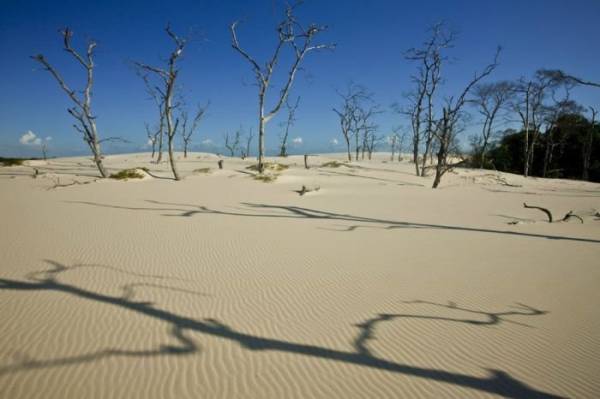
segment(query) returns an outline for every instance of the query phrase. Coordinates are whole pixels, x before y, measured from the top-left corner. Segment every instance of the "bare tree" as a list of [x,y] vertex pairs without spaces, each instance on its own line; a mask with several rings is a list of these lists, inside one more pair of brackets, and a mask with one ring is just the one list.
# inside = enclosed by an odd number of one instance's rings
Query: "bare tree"
[[148,139],[151,146],[152,150],[151,158],[154,159],[155,154],[156,150],[156,144],[158,140],[159,135],[161,134],[161,130],[158,129],[154,130],[151,129],[148,123],[145,123],[145,128]]
[[241,130],[239,129],[234,132],[231,136],[229,132],[228,132],[223,136],[224,138],[224,146],[229,150],[230,154],[231,157],[235,156],[235,153],[238,148],[240,144],[241,136]]
[[501,48],[498,48],[493,62],[485,67],[481,73],[476,73],[472,79],[466,86],[456,100],[452,98],[448,99],[443,109],[442,118],[436,122],[436,126],[434,132],[438,147],[437,156],[437,163],[435,169],[435,176],[432,188],[437,188],[440,182],[442,177],[446,172],[454,167],[464,163],[464,159],[458,162],[448,161],[448,157],[452,149],[451,145],[455,144],[456,137],[461,128],[460,123],[464,115],[462,109],[467,101],[467,97],[475,86],[483,79],[492,73],[498,65],[498,59]]
[[503,81],[489,84],[480,84],[475,87],[473,97],[470,101],[477,107],[478,111],[483,117],[483,124],[480,143],[478,147],[478,152],[477,157],[479,161],[479,168],[483,168],[485,164],[485,156],[492,134],[495,120],[501,110],[506,104],[513,92],[513,85],[509,82]]
[[173,40],[175,47],[167,61],[167,68],[164,69],[136,62],[137,67],[142,71],[146,71],[146,74],[150,73],[157,77],[164,87],[155,87],[160,96],[163,105],[164,119],[166,123],[166,129],[165,134],[167,134],[169,159],[171,167],[175,180],[181,180],[176,166],[176,162],[173,151],[174,147],[174,138],[177,130],[178,120],[173,121],[173,110],[177,108],[180,104],[173,102],[176,87],[175,85],[179,70],[176,65],[178,59],[180,58],[187,43],[186,39],[178,37],[171,29],[169,24],[165,29],[166,33]]
[[541,127],[544,122],[547,109],[545,102],[547,97],[559,84],[563,83],[552,74],[544,70],[537,70],[533,79],[529,80],[520,79],[515,85],[515,92],[517,95],[512,102],[512,108],[516,111],[520,118],[523,125],[524,133],[524,169],[523,174],[526,178],[529,176],[534,157],[535,148],[541,133]]
[[248,156],[249,156],[250,152],[251,144],[254,137],[254,135],[251,127],[248,134],[246,137],[246,148],[241,150],[241,158],[244,159]]
[[351,147],[350,140],[353,135],[357,136],[358,111],[360,107],[360,103],[369,96],[364,87],[350,83],[348,86],[347,91],[344,93],[338,91],[338,95],[342,98],[342,104],[339,109],[333,108],[333,111],[338,115],[340,122],[340,128],[346,144],[348,161],[352,161],[351,152]]
[[96,46],[96,42],[92,40],[88,41],[85,57],[78,53],[71,45],[71,40],[73,33],[68,27],[60,32],[63,37],[64,49],[73,56],[76,61],[83,66],[86,72],[86,84],[82,93],[82,97],[77,95],[76,91],[70,88],[59,73],[46,59],[42,53],[31,57],[41,64],[55,79],[61,88],[68,96],[75,105],[67,110],[76,119],[77,123],[73,125],[76,130],[82,134],[84,140],[88,145],[93,155],[94,161],[102,177],[107,178],[108,174],[102,162],[101,141],[97,132],[96,119],[91,110],[92,89],[94,80],[93,74],[95,65],[93,59],[93,53]]
[[[286,100],[294,81],[297,72],[306,55],[310,52],[322,49],[332,49],[334,45],[313,44],[315,37],[326,29],[326,27],[312,24],[305,28],[298,22],[294,12],[296,6],[301,3],[297,3],[293,6],[287,5],[284,19],[277,26],[278,41],[271,57],[263,67],[246,51],[240,47],[236,31],[239,21],[234,22],[230,27],[233,48],[245,59],[250,63],[258,84],[258,100],[259,110],[258,133],[258,170],[261,174],[264,169],[265,135],[265,126],[278,112]],[[270,111],[265,112],[265,103],[275,67],[281,55],[281,50],[286,46],[291,47],[294,58],[289,70],[285,84],[276,97],[275,104]]]
[[198,105],[195,115],[190,126],[188,126],[188,114],[185,110],[180,113],[180,119],[182,120],[181,127],[181,131],[184,148],[184,158],[187,158],[187,153],[189,145],[190,144],[192,135],[197,131],[198,126],[202,119],[205,113],[208,108],[210,103],[208,102],[205,106]]
[[592,153],[593,145],[594,134],[596,130],[596,118],[598,114],[598,110],[590,106],[589,108],[591,113],[591,119],[585,141],[583,147],[583,168],[582,177],[585,181],[589,179],[589,171],[591,163],[591,157]]
[[358,160],[359,152],[361,152],[361,158],[364,159],[365,152],[369,152],[369,159],[372,152],[371,145],[374,146],[375,140],[375,134],[378,127],[373,120],[374,116],[382,112],[377,104],[374,103],[370,94],[362,99],[365,101],[358,103],[358,107],[355,114],[355,129],[354,133],[355,141],[355,160]]
[[567,81],[573,83],[571,84],[576,84],[594,87],[600,88],[600,83],[589,81],[583,79],[567,73],[561,70],[548,70],[547,72],[551,74],[555,80]]
[[154,158],[156,142],[158,145],[158,154],[156,162],[157,164],[162,161],[163,151],[163,141],[165,122],[165,116],[164,97],[160,88],[152,85],[148,75],[144,70],[138,67],[137,72],[139,76],[143,79],[147,92],[157,108],[159,117],[159,121],[156,128],[151,132],[146,124],[146,131],[149,138],[153,145],[152,158]]
[[288,116],[286,120],[279,125],[283,127],[283,131],[280,137],[280,148],[279,157],[287,157],[287,142],[289,134],[290,129],[294,124],[296,120],[295,114],[300,102],[300,97],[297,97],[295,104],[290,104],[288,100],[286,99],[285,105],[288,112]]
[[[434,101],[437,89],[442,81],[441,72],[441,67],[446,58],[442,52],[453,45],[455,34],[446,27],[444,23],[438,23],[430,28],[431,35],[421,48],[411,48],[405,54],[405,59],[418,62],[417,74],[411,78],[416,86],[413,92],[408,94],[409,105],[400,112],[409,117],[413,133],[413,159],[417,176],[425,176],[427,157],[432,151],[432,144],[434,137],[433,131],[435,118],[434,111]],[[422,140],[425,140],[425,147],[421,161],[421,168],[419,168],[419,153]],[[425,122],[425,131],[420,130]]]

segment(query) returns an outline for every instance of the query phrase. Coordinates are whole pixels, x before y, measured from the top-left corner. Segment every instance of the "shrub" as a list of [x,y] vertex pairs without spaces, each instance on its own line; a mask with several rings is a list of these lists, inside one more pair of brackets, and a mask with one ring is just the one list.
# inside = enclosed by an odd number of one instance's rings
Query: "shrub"
[[137,169],[125,169],[115,173],[111,174],[109,178],[120,180],[135,179],[135,178],[139,179],[144,178],[144,175],[140,173]]

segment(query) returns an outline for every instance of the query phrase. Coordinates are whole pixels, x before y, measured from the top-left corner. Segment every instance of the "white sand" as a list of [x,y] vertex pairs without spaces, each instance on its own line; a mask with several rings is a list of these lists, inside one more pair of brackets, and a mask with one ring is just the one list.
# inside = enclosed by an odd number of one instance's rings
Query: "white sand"
[[[414,177],[412,164],[383,162],[384,156],[355,168],[303,168],[301,156],[279,161],[291,165],[273,184],[254,181],[244,168],[254,161],[225,159],[225,170],[216,170],[217,156],[194,153],[178,163],[186,178],[180,182],[169,180],[168,164],[149,164],[149,154],[108,156],[105,163],[110,170],[147,166],[155,177],[138,181],[93,181],[97,173],[88,158],[62,158],[31,166],[0,167],[0,398],[345,398],[472,397],[600,397],[600,220],[592,215],[600,206],[600,185],[575,181],[538,179],[478,170],[463,170],[446,175],[439,190],[430,190],[431,178]],[[550,208],[557,218],[572,209],[585,220],[548,224],[542,212],[522,208],[525,202]],[[304,185],[321,189],[301,196],[294,192]],[[333,157],[310,157],[310,164],[317,166]],[[202,167],[212,167],[211,174],[190,172]],[[75,181],[88,183],[48,189]],[[42,175],[30,177],[35,166]]]

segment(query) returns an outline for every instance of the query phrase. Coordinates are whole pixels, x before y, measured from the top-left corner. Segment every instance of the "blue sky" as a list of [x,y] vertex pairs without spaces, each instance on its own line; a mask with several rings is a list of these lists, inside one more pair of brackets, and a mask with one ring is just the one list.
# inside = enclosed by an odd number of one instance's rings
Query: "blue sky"
[[[228,27],[233,20],[244,19],[239,28],[240,43],[259,60],[265,60],[275,41],[274,26],[281,16],[282,2],[273,0],[241,1],[49,1],[1,0],[0,12],[0,155],[39,155],[37,149],[19,143],[19,137],[30,130],[40,137],[51,136],[50,155],[85,153],[85,145],[71,126],[73,122],[65,110],[70,104],[48,73],[40,69],[28,56],[42,52],[73,87],[81,87],[83,71],[62,49],[58,29],[68,25],[75,33],[73,43],[79,49],[90,36],[98,42],[93,106],[101,136],[121,136],[133,142],[127,146],[106,146],[105,151],[139,150],[146,140],[144,122],[155,123],[156,113],[131,65],[132,60],[158,65],[172,48],[163,30],[168,21],[179,34],[192,36],[181,64],[180,81],[182,92],[190,105],[211,101],[211,107],[194,141],[197,145],[207,138],[220,145],[223,134],[240,126],[256,128],[257,92],[249,65],[231,48]],[[453,62],[446,67],[443,93],[449,95],[458,91],[473,74],[492,59],[496,46],[503,45],[501,65],[489,81],[529,76],[538,68],[560,68],[589,80],[600,81],[600,44],[596,26],[600,18],[600,0],[450,1],[349,0],[345,1],[307,0],[297,13],[302,21],[329,25],[329,31],[321,36],[323,43],[337,43],[336,51],[309,54],[291,95],[303,97],[291,137],[303,137],[303,144],[296,151],[326,151],[332,138],[341,139],[336,116],[330,109],[339,102],[335,90],[344,88],[349,81],[360,83],[375,93],[375,99],[387,111],[393,102],[403,102],[403,94],[411,89],[410,76],[416,67],[403,59],[403,51],[424,41],[428,25],[443,20],[460,33],[451,54]],[[600,105],[600,89],[580,88],[572,94],[584,105]],[[408,124],[399,115],[388,112],[379,116],[380,134],[387,134],[393,126]],[[278,123],[286,116],[282,113],[267,126],[267,148],[275,148],[279,131]]]

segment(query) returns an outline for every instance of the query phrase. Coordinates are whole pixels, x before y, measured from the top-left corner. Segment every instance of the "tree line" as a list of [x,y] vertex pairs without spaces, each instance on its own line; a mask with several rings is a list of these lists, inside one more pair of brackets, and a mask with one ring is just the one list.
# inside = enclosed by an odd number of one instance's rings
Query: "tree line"
[[[332,109],[338,119],[349,162],[371,157],[376,147],[386,139],[392,151],[392,161],[396,152],[400,155],[407,137],[411,141],[412,158],[417,176],[434,175],[433,188],[438,187],[445,173],[457,166],[472,166],[546,177],[573,177],[600,180],[597,109],[582,106],[570,98],[571,89],[580,85],[596,87],[600,85],[557,70],[540,69],[530,78],[521,78],[515,81],[485,82],[496,70],[500,62],[501,48],[490,54],[490,62],[475,73],[454,95],[442,97],[440,93],[449,51],[455,46],[456,34],[442,23],[430,27],[427,40],[419,47],[408,49],[404,54],[405,59],[416,66],[415,73],[411,76],[412,88],[405,96],[405,105],[392,107],[409,128],[396,127],[388,137],[378,135],[377,115],[383,112],[367,88],[351,82],[344,91],[338,91],[341,103]],[[229,26],[232,48],[250,68],[256,81],[258,110],[257,121],[258,155],[258,173],[264,172],[265,138],[268,123],[284,108],[288,117],[281,125],[279,156],[287,156],[289,131],[295,122],[300,99],[289,101],[297,73],[307,56],[318,51],[335,49],[335,45],[321,43],[318,39],[327,26],[301,23],[295,13],[300,3],[286,6],[281,21],[276,25],[274,46],[269,57],[261,62],[244,49],[238,36],[239,20]],[[192,136],[197,130],[209,106],[209,101],[197,106],[191,116],[178,84],[179,62],[189,42],[187,38],[179,36],[167,24],[165,31],[172,43],[172,48],[163,65],[151,65],[136,61],[134,66],[154,103],[157,115],[155,125],[146,124],[146,133],[157,163],[162,161],[165,139],[170,166],[175,180],[181,180],[174,154],[174,140],[177,134],[183,142],[184,157],[186,157]],[[102,177],[108,176],[102,162],[101,143],[119,138],[103,138],[99,135],[91,103],[95,69],[94,56],[96,42],[89,40],[84,54],[79,52],[71,44],[73,32],[67,28],[61,31],[64,49],[83,67],[86,78],[85,88],[79,92],[71,89],[58,71],[41,54],[33,56],[53,77],[72,102],[68,112],[75,120],[74,126],[90,149],[95,163]],[[232,157],[238,150],[243,159],[249,155],[253,134],[244,135],[240,129],[224,136],[225,146]],[[479,134],[471,137],[472,152],[468,155],[461,151],[458,139],[472,121],[470,109],[481,115],[482,126]],[[286,77],[280,91],[274,91],[272,84],[280,59],[286,50],[292,57],[292,62],[284,72]],[[497,126],[508,120],[521,124],[520,131],[506,133],[501,139],[497,138]],[[570,163],[579,158],[579,166],[573,170]],[[588,109],[591,114],[591,121],[584,116]]]

